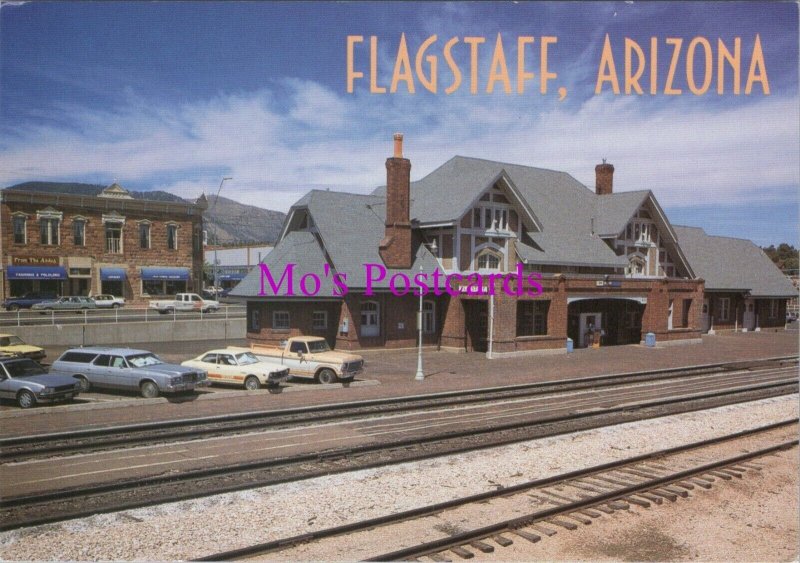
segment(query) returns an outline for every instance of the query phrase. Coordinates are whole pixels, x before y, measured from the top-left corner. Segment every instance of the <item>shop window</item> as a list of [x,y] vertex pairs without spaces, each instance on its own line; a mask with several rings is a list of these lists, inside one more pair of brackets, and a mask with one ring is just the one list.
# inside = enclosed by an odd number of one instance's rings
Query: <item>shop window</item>
[[51,218],[43,218],[39,220],[40,226],[40,243],[44,245],[59,245],[59,219]]
[[170,295],[179,293],[183,293],[187,291],[187,282],[184,280],[173,280],[165,282],[165,294]]
[[428,334],[434,333],[436,329],[435,324],[435,302],[428,300],[423,302],[422,319],[422,327],[423,333]]
[[250,310],[250,314],[248,318],[248,332],[260,332],[261,328],[261,309],[255,307]]
[[163,295],[163,282],[158,280],[144,280],[142,283],[142,289],[144,294],[151,295]]
[[273,317],[272,328],[276,330],[290,330],[290,315],[288,311],[273,311]]
[[178,225],[167,225],[167,250],[177,250],[178,240],[177,241],[178,233]]
[[75,246],[85,246],[85,226],[86,224],[84,220],[73,220],[72,226],[73,236],[73,241]]
[[517,301],[517,336],[535,336],[546,335],[548,331],[548,315],[550,302],[541,300]]
[[105,230],[106,252],[113,254],[122,254],[122,228],[123,224],[120,222],[106,222],[105,226]]
[[328,324],[327,311],[313,311],[312,316],[312,330],[327,330]]
[[730,298],[719,298],[719,321],[728,321],[730,318]]
[[151,238],[150,233],[151,225],[148,223],[140,223],[139,227],[140,249],[151,249]]
[[26,229],[27,217],[20,215],[15,215],[12,219],[13,228],[14,244],[26,244]]
[[366,337],[372,337],[380,335],[380,325],[379,306],[377,302],[368,301],[361,304],[361,318],[360,335]]

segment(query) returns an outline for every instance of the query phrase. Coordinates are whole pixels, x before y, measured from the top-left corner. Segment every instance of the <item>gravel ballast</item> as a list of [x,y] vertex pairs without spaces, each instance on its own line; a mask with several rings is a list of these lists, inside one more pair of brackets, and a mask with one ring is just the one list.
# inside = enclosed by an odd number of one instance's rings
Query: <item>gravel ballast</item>
[[752,428],[798,416],[797,394],[706,410],[601,428],[473,452],[226,494],[11,531],[0,534],[0,557],[6,560],[120,560],[189,559],[427,505],[519,483]]

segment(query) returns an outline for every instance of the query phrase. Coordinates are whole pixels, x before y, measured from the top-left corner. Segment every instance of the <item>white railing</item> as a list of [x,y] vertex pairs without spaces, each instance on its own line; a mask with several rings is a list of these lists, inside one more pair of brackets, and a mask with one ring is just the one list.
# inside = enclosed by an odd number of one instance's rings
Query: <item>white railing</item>
[[31,326],[72,324],[146,322],[217,319],[226,320],[246,318],[246,305],[222,305],[217,312],[204,312],[200,310],[191,310],[183,311],[173,310],[166,314],[160,314],[157,310],[146,307],[125,307],[114,309],[61,310],[37,311],[39,310],[22,309],[15,311],[0,311],[0,327],[21,326]]

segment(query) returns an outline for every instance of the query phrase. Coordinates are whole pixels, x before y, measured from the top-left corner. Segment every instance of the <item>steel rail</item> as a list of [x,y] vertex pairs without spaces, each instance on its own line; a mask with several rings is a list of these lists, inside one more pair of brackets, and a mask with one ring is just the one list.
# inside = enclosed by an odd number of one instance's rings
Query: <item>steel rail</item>
[[[710,446],[796,424],[799,419],[790,419],[709,439],[664,449],[531,481],[426,506],[307,533],[213,554],[198,558],[192,561],[225,561],[257,556],[280,550],[290,546],[366,530],[379,526],[397,523],[438,513],[450,509],[503,497],[541,487],[576,479],[665,456],[672,455]],[[406,553],[394,552],[371,559],[376,561],[393,560],[417,556],[446,549],[447,547],[430,548],[430,551]],[[461,545],[479,538],[471,538],[451,545]],[[615,493],[614,498],[632,493],[623,494]],[[530,516],[520,518],[528,523]],[[593,498],[590,503],[595,504],[604,500],[597,501]],[[572,512],[577,509],[573,508],[564,511]],[[554,514],[541,517],[536,515],[537,520]],[[559,506],[558,510],[563,510],[565,506]]]
[[[227,429],[195,428],[202,425],[242,423],[234,429],[240,430],[262,425],[266,422],[284,417],[311,415],[310,421],[336,420],[349,416],[348,410],[381,407],[380,414],[428,408],[433,401],[438,406],[453,404],[467,404],[466,398],[474,395],[473,402],[488,401],[494,396],[510,393],[522,396],[526,393],[532,396],[553,392],[567,392],[580,389],[620,386],[644,382],[689,378],[733,371],[743,365],[792,362],[797,360],[797,355],[764,359],[699,365],[639,372],[633,372],[551,381],[401,397],[319,405],[277,410],[263,410],[232,414],[154,422],[4,438],[0,439],[0,460],[6,461],[28,455],[26,449],[37,455],[75,450],[80,447],[80,443],[48,445],[58,441],[93,440],[89,447],[94,449],[119,444],[133,445],[145,441],[151,444],[154,439],[199,436],[208,436],[213,430],[223,432]],[[153,431],[174,430],[154,436]],[[130,434],[139,432],[145,435],[138,439]],[[762,365],[760,372],[771,368],[767,365]],[[22,451],[13,449],[23,445]],[[99,442],[98,437],[107,437]]]
[[[530,429],[560,422],[587,421],[589,429],[609,424],[601,419],[605,416],[673,404],[679,405],[675,412],[687,412],[709,407],[703,404],[709,399],[721,397],[735,398],[742,394],[760,390],[778,390],[786,388],[782,394],[797,392],[797,381],[749,386],[732,390],[720,390],[688,396],[660,398],[603,409],[591,409],[583,412],[554,415],[532,421],[528,420],[483,428],[446,432],[441,434],[383,443],[366,445],[209,468],[190,470],[177,475],[166,475],[115,482],[88,487],[76,488],[0,499],[0,509],[7,510],[99,495],[135,490],[140,493],[143,488],[191,482],[216,477],[292,466],[369,454],[402,450],[412,447],[423,449],[422,453],[409,453],[404,450],[402,461],[414,461],[510,444],[532,439],[516,437],[491,440],[485,443],[462,446],[446,452],[425,452],[423,446],[479,436],[487,437],[510,430]],[[65,516],[50,515],[17,523],[0,522],[0,531],[112,511],[154,505],[169,501],[184,500],[297,480],[297,474],[290,478],[272,478],[250,479],[247,483],[224,486],[209,490],[199,486],[200,492],[182,493],[169,498],[162,497],[157,500],[115,500],[115,505],[101,509],[77,509]],[[325,467],[301,476],[306,478],[343,472],[354,468]],[[358,464],[359,469],[383,466],[400,462],[396,459]],[[547,433],[547,437],[574,431],[565,429]]]
[[512,531],[541,520],[558,515],[566,514],[656,488],[715,470],[797,446],[800,440],[794,439],[767,447],[674,473],[570,503],[543,510],[437,540],[408,548],[366,559],[366,561],[398,561],[434,553],[507,531]]

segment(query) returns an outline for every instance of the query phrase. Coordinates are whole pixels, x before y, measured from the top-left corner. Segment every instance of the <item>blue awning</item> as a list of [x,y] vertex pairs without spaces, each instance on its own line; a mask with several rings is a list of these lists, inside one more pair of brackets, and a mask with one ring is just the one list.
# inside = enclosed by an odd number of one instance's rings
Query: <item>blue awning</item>
[[246,274],[238,273],[222,273],[217,276],[220,281],[238,281],[243,280]]
[[67,279],[66,268],[59,266],[49,266],[45,267],[27,266],[8,266],[7,271],[7,278],[10,280],[21,280],[50,279],[63,280]]
[[142,274],[141,279],[145,281],[152,280],[175,281],[188,281],[190,277],[188,268],[163,267],[157,268],[153,267],[149,268],[144,267],[140,269]]
[[100,268],[100,279],[103,281],[119,281],[127,279],[127,271],[123,268]]

